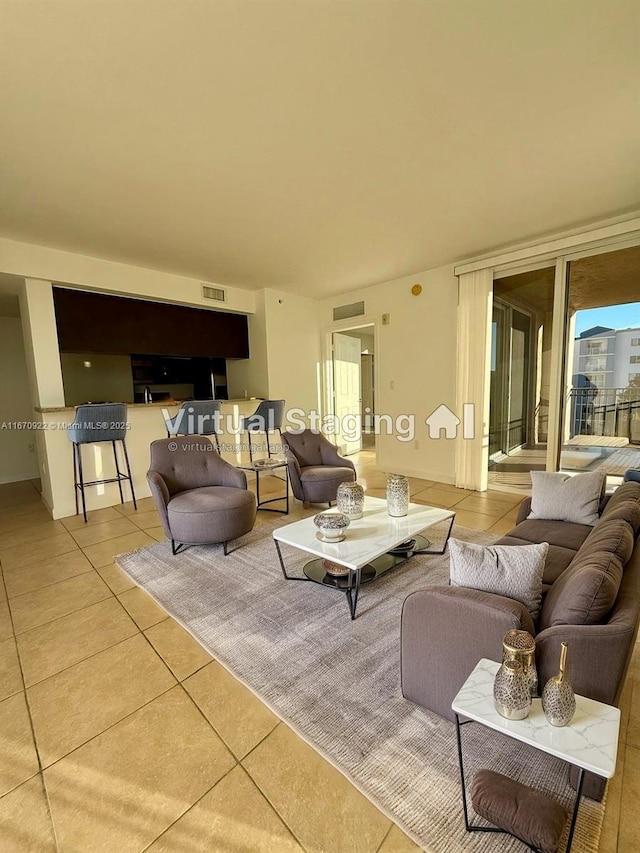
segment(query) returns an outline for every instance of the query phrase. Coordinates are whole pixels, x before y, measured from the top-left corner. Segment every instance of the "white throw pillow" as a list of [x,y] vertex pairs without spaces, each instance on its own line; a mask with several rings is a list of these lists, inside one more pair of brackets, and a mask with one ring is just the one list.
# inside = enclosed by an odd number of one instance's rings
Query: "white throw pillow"
[[521,602],[526,606],[535,621],[540,611],[542,592],[542,578],[549,545],[545,543],[518,546],[500,545],[485,546],[449,539],[450,557],[450,585],[465,587],[498,594]]
[[599,507],[605,487],[605,475],[600,472],[583,473],[572,476],[558,472],[531,471],[532,489],[531,509],[528,518],[539,519],[558,520],[593,526],[599,518]]

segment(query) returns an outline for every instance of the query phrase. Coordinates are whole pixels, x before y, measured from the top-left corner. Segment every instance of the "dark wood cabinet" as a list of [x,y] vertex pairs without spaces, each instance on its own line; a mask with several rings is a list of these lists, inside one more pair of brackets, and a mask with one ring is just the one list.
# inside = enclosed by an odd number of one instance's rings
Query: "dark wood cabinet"
[[[53,289],[60,352],[75,352],[121,354],[143,353],[155,355],[240,359],[249,357],[248,325],[246,315],[229,313],[165,303],[121,297],[59,287]],[[152,380],[137,378],[134,373],[134,381],[147,383]],[[144,376],[144,365],[136,368],[142,371],[139,376]]]

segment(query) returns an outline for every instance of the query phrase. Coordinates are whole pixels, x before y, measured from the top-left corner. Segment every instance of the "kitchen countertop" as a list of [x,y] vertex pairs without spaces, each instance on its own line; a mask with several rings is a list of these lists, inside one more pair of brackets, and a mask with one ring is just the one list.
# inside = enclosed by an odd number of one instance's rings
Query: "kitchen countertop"
[[[192,402],[190,401],[176,401],[172,399],[149,403],[126,403],[128,408],[136,408],[145,409],[169,407],[177,407],[181,406],[183,402]],[[34,411],[38,413],[44,414],[66,412],[71,412],[75,411],[76,406],[60,406],[58,407],[34,407]],[[252,398],[237,398],[229,400],[221,400],[221,404],[232,404],[248,402],[256,402],[256,407],[262,398]],[[111,401],[115,403],[120,401]]]

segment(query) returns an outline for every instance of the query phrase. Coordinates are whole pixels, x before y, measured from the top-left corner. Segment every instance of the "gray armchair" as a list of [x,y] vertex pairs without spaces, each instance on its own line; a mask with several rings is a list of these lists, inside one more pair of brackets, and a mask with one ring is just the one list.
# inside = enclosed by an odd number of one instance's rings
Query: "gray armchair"
[[343,482],[350,482],[356,479],[355,467],[351,461],[340,456],[336,448],[321,434],[308,429],[298,433],[286,432],[282,435],[293,495],[307,507],[311,503],[330,503],[336,500],[338,486]]
[[182,546],[223,543],[225,556],[228,542],[250,531],[255,521],[257,509],[255,495],[247,489],[246,475],[222,459],[209,441],[198,441],[192,436],[157,440],[151,443],[151,462],[147,477],[166,535],[171,540],[172,552],[176,555]]

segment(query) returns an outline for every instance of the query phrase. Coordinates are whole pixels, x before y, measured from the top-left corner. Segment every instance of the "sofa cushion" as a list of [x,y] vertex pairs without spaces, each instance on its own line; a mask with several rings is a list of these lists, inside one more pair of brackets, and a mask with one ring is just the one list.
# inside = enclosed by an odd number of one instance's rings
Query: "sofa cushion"
[[453,586],[466,587],[505,596],[523,603],[529,611],[534,621],[538,617],[542,593],[542,581],[545,559],[548,549],[547,543],[525,545],[514,547],[502,545],[485,546],[449,539],[450,561],[450,581]]
[[636,482],[625,482],[610,497],[603,511],[598,526],[606,519],[620,518],[626,520],[631,526],[633,530],[634,536],[637,536],[640,526],[640,483]]
[[528,519],[519,524],[509,534],[532,543],[547,542],[551,545],[571,549],[576,553],[592,530],[592,526],[554,520],[538,520]]
[[[569,565],[577,553],[574,549],[553,544],[550,544],[548,550],[543,573],[543,594],[547,589]],[[503,545],[528,545],[532,544],[531,540],[525,539],[512,534],[517,534],[519,530],[519,525],[509,534],[501,538],[496,544]],[[541,524],[545,522],[532,522],[532,524]]]
[[570,567],[560,576],[545,596],[540,617],[540,630],[557,625],[587,625],[604,622],[616,600],[623,574],[622,560],[612,551],[593,551],[589,548],[580,557],[576,556]]
[[615,517],[615,512],[613,517],[608,517],[600,521],[593,529],[577,553],[574,562],[583,561],[592,553],[601,551],[613,553],[620,560],[623,567],[627,564],[634,547],[634,535],[631,525],[625,520]]
[[573,476],[559,472],[531,471],[532,490],[530,519],[551,519],[593,526],[598,520],[600,502],[605,488],[605,474],[597,471]]

